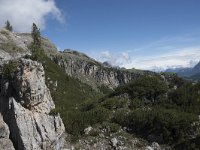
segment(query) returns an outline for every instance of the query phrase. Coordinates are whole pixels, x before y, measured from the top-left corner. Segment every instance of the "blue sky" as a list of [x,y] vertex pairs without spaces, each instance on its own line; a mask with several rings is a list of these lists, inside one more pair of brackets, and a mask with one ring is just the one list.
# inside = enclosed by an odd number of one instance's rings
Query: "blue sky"
[[[30,22],[34,20],[41,28],[42,34],[47,37],[61,50],[68,48],[77,50],[83,52],[92,57],[100,61],[108,61],[114,65],[130,68],[151,69],[161,69],[169,67],[180,67],[191,66],[200,60],[200,0],[58,0],[54,1],[38,0],[29,0],[34,2],[38,10],[43,3],[44,5],[43,14],[34,13],[34,8],[32,8],[33,14],[30,18],[34,18]],[[4,1],[13,1],[11,0],[0,0],[0,5]],[[16,0],[15,2],[18,3],[23,0]],[[46,6],[47,2],[49,4],[48,9]],[[0,20],[1,18],[1,10],[0,8]],[[37,18],[33,15],[36,14]],[[28,6],[28,0],[23,1],[27,1]]]

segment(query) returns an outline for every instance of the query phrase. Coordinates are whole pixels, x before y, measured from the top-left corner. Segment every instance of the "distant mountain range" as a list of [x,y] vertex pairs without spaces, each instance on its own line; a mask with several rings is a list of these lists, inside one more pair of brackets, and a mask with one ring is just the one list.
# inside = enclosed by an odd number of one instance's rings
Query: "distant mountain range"
[[189,68],[190,67],[186,68],[176,68],[172,69],[170,68],[164,71],[167,72],[171,72],[175,73],[180,76],[186,78],[195,80],[199,80],[200,78],[200,62],[198,63],[193,67]]

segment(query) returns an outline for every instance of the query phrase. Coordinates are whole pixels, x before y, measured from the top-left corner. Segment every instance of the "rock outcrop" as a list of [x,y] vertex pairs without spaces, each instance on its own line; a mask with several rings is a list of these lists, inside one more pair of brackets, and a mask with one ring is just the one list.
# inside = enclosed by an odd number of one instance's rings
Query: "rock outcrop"
[[142,71],[138,70],[134,72],[129,71],[125,69],[116,68],[112,67],[108,67],[108,66],[96,61],[93,59],[79,52],[71,50],[65,50],[65,51],[57,55],[51,56],[55,63],[56,63],[61,67],[65,69],[66,74],[73,77],[77,78],[83,82],[88,84],[92,86],[93,87],[97,86],[101,87],[102,85],[111,88],[111,89],[129,82],[136,79],[142,75],[147,74],[153,74],[153,72],[147,71]]
[[9,129],[7,125],[3,120],[1,113],[0,116],[0,149],[3,150],[14,150],[13,144],[12,143],[10,139],[9,138],[10,133]]
[[19,66],[16,71],[13,80],[8,80],[1,77],[0,110],[4,117],[5,122],[8,124],[10,131],[10,138],[12,141],[15,149],[22,150],[52,150],[60,150],[63,145],[64,139],[63,135],[65,130],[62,120],[59,115],[51,115],[51,110],[56,109],[49,90],[45,84],[45,76],[43,66],[38,62],[25,59],[20,59]]

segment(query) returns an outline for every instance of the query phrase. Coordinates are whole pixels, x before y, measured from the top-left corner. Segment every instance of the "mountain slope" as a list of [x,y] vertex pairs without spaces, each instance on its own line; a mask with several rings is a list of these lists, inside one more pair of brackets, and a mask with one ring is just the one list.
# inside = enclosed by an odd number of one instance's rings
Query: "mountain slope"
[[44,60],[45,60],[44,63],[43,63],[46,75],[46,80],[47,84],[49,87],[56,103],[58,107],[61,107],[61,109],[67,110],[73,107],[73,109],[76,105],[77,104],[89,99],[95,99],[101,96],[102,94],[99,92],[94,91],[89,85],[85,84],[78,80],[72,77],[68,76],[62,68],[61,68],[55,63],[50,59],[47,57],[45,57]]
[[101,87],[104,86],[108,87],[112,89],[120,85],[122,85],[138,78],[139,76],[147,74],[154,74],[153,72],[147,71],[141,71],[143,70],[135,71],[134,72],[124,69],[117,68],[111,67],[109,67],[101,63],[94,60],[94,59],[90,58],[87,56],[76,51],[70,50],[66,50],[55,56],[51,56],[54,61],[61,67],[64,68],[65,72],[69,75],[77,78],[83,82],[86,83],[96,89]]
[[[63,120],[65,126],[67,143],[65,145],[65,149],[154,149],[194,149],[199,147],[199,118],[200,108],[199,96],[200,84],[191,82],[178,77],[174,74],[168,73],[155,73],[143,70],[115,68],[108,65],[100,63],[84,54],[73,50],[68,49],[62,52],[58,52],[56,48],[51,42],[42,37],[42,46],[46,55],[40,59],[40,63],[31,60],[29,46],[32,40],[30,34],[21,34],[13,33],[3,29],[0,32],[0,54],[3,56],[0,60],[0,81],[0,110],[4,120],[8,125],[11,132],[10,138],[14,144],[16,149],[24,149],[27,147],[32,147],[36,149],[43,149],[47,148],[60,149],[62,145],[63,134],[64,130],[62,122]],[[8,138],[7,132],[4,137]],[[195,70],[199,69],[198,65]],[[59,112],[62,119],[60,120]],[[27,143],[26,139],[29,139]]]
[[[58,65],[65,70],[66,74],[72,77],[78,78],[80,81],[85,83],[91,86],[97,90],[106,87],[112,89],[118,86],[129,82],[136,79],[141,75],[149,74],[153,74],[153,72],[147,71],[138,70],[133,72],[125,69],[119,69],[112,67],[107,66],[79,52],[73,50],[67,49],[62,52],[58,52],[57,48],[46,38],[42,38],[42,46],[46,55]],[[6,61],[12,57],[12,59],[21,57],[23,55],[30,54],[29,46],[32,41],[31,34],[24,33],[20,34],[10,32],[4,29],[0,29],[0,53],[2,57],[2,61]]]
[[[199,121],[198,117],[200,104],[198,99],[199,95],[200,84],[192,84],[191,82],[185,81],[179,78],[172,80],[169,78],[165,78],[157,76],[144,76],[146,77],[141,77],[137,80],[123,86],[116,88],[114,92],[95,102],[83,105],[77,112],[75,116],[81,116],[93,114],[94,115],[82,121],[91,126],[91,130],[87,136],[96,137],[97,139],[101,137],[102,130],[105,130],[105,134],[108,139],[113,136],[119,141],[123,141],[124,145],[127,141],[122,140],[117,136],[124,135],[124,132],[134,136],[136,135],[143,138],[149,142],[157,142],[160,144],[166,144],[171,146],[167,149],[192,149],[199,148],[199,135],[200,137],[199,128]],[[78,134],[84,134],[83,129],[85,129],[77,125],[75,129],[82,131]],[[81,122],[82,119],[76,119],[74,124]],[[161,145],[163,150],[167,145]],[[132,149],[137,149],[137,147],[132,147]],[[95,113],[98,109],[99,113]]]
[[164,72],[173,72],[182,77],[184,77],[188,79],[192,79],[196,80],[200,78],[199,76],[200,72],[200,62],[198,63],[192,68],[178,68],[172,69],[168,69]]

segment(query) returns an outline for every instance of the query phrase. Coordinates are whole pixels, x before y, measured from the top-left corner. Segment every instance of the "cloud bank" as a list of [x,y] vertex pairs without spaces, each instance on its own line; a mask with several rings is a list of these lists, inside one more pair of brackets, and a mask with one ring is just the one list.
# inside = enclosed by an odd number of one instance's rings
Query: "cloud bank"
[[62,13],[56,5],[54,0],[0,0],[0,27],[6,26],[5,25],[6,20],[10,21],[15,31],[20,32],[30,32],[31,28],[33,22],[36,23],[41,30],[45,29],[46,23],[46,17],[50,15],[52,18],[62,23],[64,21]]
[[97,59],[98,60],[102,62],[106,62],[105,61],[112,65],[113,66],[124,66],[122,65],[127,64],[131,62],[130,57],[128,53],[124,52],[117,54],[113,54],[109,51],[107,50],[103,50],[105,51],[102,51]]
[[200,46],[199,42],[200,38],[200,32],[194,32],[196,33],[191,33],[179,36],[169,37],[162,38],[156,41],[142,45],[142,46],[123,51],[116,51],[102,50],[97,54],[92,56],[96,58],[96,59],[102,62],[106,61],[110,63],[111,65],[115,66],[124,67],[129,69],[134,68],[138,69],[158,71],[162,71],[169,68],[186,67],[192,67],[197,64],[200,60]]
[[187,67],[193,67],[200,59],[200,47],[190,47],[182,49],[176,51],[163,54],[152,57],[152,56],[150,57],[138,58],[134,60],[132,59],[131,63],[124,64],[124,67],[129,68],[135,68],[151,70],[155,70],[159,71],[164,70],[168,68]]
[[102,62],[106,61],[110,63],[111,65],[115,66],[124,67],[128,69],[134,68],[138,69],[151,70],[158,71],[162,71],[168,68],[185,67],[192,67],[200,61],[200,47],[188,47],[186,48],[180,49],[176,49],[176,51],[172,52],[166,52],[166,53],[154,56],[147,56],[135,57],[133,56],[127,52],[122,52],[118,54],[114,54],[109,51],[103,51],[100,53],[100,57],[96,59]]

